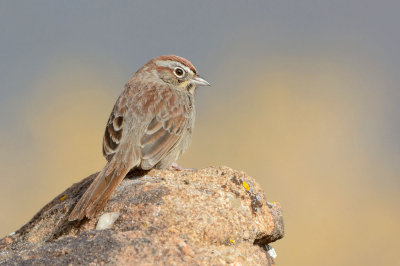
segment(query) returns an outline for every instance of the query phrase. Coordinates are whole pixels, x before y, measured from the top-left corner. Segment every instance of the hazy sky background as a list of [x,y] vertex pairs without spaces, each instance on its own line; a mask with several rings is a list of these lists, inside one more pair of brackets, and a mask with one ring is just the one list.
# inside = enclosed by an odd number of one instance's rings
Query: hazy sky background
[[400,30],[400,1],[264,1],[202,1],[0,1],[0,8],[0,183],[0,236],[10,233],[24,224],[46,203],[73,183],[102,168],[105,162],[101,154],[102,133],[109,114],[125,83],[136,70],[153,57],[164,54],[177,54],[191,60],[202,76],[212,83],[212,88],[199,88],[197,98],[198,117],[192,146],[179,162],[184,166],[201,168],[211,165],[225,165],[245,171],[261,183],[269,200],[282,202],[287,232],[285,238],[273,244],[278,254],[277,265],[400,265],[398,254],[400,214],[400,117]]

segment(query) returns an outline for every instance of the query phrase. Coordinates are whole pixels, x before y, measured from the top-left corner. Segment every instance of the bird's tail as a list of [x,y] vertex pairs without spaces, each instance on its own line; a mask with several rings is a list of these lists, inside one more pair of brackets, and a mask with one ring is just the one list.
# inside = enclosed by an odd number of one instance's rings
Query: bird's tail
[[78,220],[82,220],[85,216],[91,218],[104,208],[109,198],[110,198],[117,187],[129,171],[130,167],[123,163],[114,156],[111,160],[97,176],[87,190],[82,196],[74,208],[69,216],[69,221]]

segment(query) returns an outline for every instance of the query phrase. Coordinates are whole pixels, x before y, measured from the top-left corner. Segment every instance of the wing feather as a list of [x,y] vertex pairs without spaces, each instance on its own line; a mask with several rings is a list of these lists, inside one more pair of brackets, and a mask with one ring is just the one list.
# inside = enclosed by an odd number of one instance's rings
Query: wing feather
[[[116,104],[107,124],[103,141],[103,153],[109,162],[117,152],[121,143],[127,141],[136,148],[141,160],[140,167],[145,170],[153,167],[179,143],[184,131],[188,128],[189,114],[188,99],[186,95],[169,90],[158,90],[145,87],[137,90],[134,95],[130,95],[128,90],[124,97],[120,99],[121,104]],[[129,138],[138,138],[126,140],[124,134],[129,134]],[[126,121],[124,121],[124,115],[126,115]],[[148,115],[153,113],[153,117]],[[123,123],[132,123],[128,125]],[[128,132],[136,132],[133,134]]]
[[107,124],[106,127],[103,140],[103,154],[107,159],[109,162],[113,156],[116,152],[117,151],[121,141],[123,133],[123,126],[124,118],[122,114],[113,110],[113,111],[110,116]]
[[184,112],[184,108],[180,107],[168,113],[168,111],[164,110],[160,113],[163,115],[156,115],[150,123],[141,140],[142,161],[141,166],[144,169],[149,169],[155,166],[174,146],[178,144],[182,135],[182,131],[188,126],[188,119]]

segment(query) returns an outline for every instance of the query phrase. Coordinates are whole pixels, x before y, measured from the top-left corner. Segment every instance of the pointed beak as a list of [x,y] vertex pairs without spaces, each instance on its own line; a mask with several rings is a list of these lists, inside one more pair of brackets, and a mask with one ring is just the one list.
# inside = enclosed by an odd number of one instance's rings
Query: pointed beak
[[210,83],[205,80],[202,78],[198,76],[196,76],[192,78],[191,81],[193,83],[197,85],[204,86],[210,86]]

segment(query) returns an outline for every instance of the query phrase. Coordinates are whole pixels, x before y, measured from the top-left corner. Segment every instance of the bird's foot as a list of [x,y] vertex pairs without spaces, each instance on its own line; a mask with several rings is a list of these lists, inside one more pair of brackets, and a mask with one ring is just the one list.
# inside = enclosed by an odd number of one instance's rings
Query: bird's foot
[[193,168],[184,168],[180,166],[176,163],[173,163],[168,169],[168,170],[175,171],[197,171],[197,169]]

